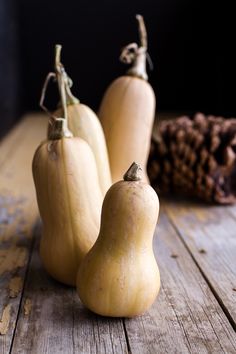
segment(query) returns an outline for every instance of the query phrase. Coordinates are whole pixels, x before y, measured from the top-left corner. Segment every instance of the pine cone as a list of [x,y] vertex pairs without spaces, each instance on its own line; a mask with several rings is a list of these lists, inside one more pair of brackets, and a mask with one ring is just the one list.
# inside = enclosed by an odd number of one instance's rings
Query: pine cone
[[191,118],[186,116],[180,117],[174,120],[160,122],[158,135],[152,137],[151,147],[148,164],[148,174],[152,185],[160,193],[165,193],[176,192],[196,196],[207,201],[223,204],[231,204],[236,202],[236,119],[225,119],[221,117],[207,116],[199,113]]

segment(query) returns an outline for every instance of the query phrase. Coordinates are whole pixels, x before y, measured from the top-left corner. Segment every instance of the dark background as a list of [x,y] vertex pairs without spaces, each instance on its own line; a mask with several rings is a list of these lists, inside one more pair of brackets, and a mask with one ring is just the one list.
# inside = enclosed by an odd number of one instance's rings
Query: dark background
[[[1,117],[0,134],[6,132],[24,112],[37,110],[41,87],[47,72],[53,69],[54,43],[63,44],[62,60],[74,82],[73,92],[84,102],[96,110],[106,87],[114,79],[125,72],[126,68],[118,59],[121,47],[131,42],[138,40],[135,14],[140,12],[144,16],[149,36],[149,49],[155,68],[153,72],[149,72],[150,80],[157,97],[157,110],[162,111],[172,111],[191,112],[200,111],[228,117],[236,116],[235,93],[236,67],[235,42],[235,23],[233,7],[226,0],[219,5],[215,2],[196,0],[118,0],[103,1],[87,0],[56,0],[0,0],[0,113]],[[56,87],[52,85],[46,102],[50,108],[55,107],[57,99]]]

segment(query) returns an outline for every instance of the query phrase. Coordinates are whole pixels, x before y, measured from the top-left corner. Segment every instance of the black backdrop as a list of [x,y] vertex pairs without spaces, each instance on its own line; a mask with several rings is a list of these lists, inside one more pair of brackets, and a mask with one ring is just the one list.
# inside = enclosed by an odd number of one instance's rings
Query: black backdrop
[[[115,78],[125,72],[126,68],[118,60],[120,48],[124,45],[137,40],[137,27],[134,15],[139,12],[144,16],[149,36],[149,51],[156,69],[148,75],[156,93],[158,110],[195,112],[199,111],[228,116],[236,116],[235,95],[236,63],[235,48],[235,23],[233,9],[227,1],[218,5],[214,2],[197,0],[112,0],[108,1],[82,0],[56,0],[0,0],[2,5],[8,6],[8,15],[1,15],[6,19],[11,11],[11,21],[5,21],[5,32],[0,38],[0,49],[4,50],[7,42],[7,53],[4,57],[0,72],[1,76],[5,77],[5,81],[0,78],[0,88],[6,98],[13,97],[9,115],[13,115],[12,107],[19,103],[20,113],[38,109],[38,101],[42,84],[45,76],[53,67],[54,43],[63,44],[62,60],[74,82],[74,92],[83,102],[97,109],[106,86]],[[15,79],[13,84],[7,77],[4,65],[8,66],[17,47],[18,55],[14,54],[15,62],[11,64]],[[56,102],[55,90],[52,86],[47,104],[52,108]],[[8,37],[17,38],[17,43],[13,40],[9,45]],[[6,114],[0,106],[1,115]]]

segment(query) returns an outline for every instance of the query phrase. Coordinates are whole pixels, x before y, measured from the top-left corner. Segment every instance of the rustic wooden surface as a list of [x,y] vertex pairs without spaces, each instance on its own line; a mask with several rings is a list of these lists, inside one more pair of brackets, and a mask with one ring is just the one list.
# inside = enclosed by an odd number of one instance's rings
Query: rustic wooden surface
[[207,206],[193,201],[162,200],[160,217],[154,240],[154,249],[161,274],[161,291],[152,308],[145,315],[130,319],[110,319],[92,314],[83,307],[74,289],[64,286],[50,278],[43,269],[38,253],[38,247],[41,230],[31,172],[31,163],[34,151],[39,142],[44,139],[46,130],[46,120],[40,116],[27,116],[0,144],[0,314],[0,353],[31,353],[36,354],[53,353],[151,353],[236,353],[235,323],[236,319],[236,207]]

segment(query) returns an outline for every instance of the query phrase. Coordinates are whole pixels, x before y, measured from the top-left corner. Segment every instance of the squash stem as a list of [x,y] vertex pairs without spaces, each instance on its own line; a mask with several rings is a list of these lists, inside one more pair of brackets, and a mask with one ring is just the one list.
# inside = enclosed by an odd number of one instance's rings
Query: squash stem
[[143,16],[139,14],[138,15],[137,13],[136,18],[138,22],[139,28],[139,34],[141,47],[145,48],[147,51],[147,33],[144,21]]
[[132,67],[127,71],[128,75],[137,77],[148,81],[148,77],[146,69],[147,53],[147,34],[143,16],[139,15],[135,15],[138,22],[139,34],[140,41],[140,45],[139,47],[136,43],[132,43],[126,46],[122,51],[120,59],[125,63],[133,63]]
[[142,169],[140,165],[135,162],[133,162],[127,171],[124,175],[123,177],[124,181],[140,181],[141,179],[139,172],[143,170]]
[[[72,94],[71,89],[73,83],[71,79],[66,72],[64,67],[61,62],[61,52],[62,46],[60,45],[56,45],[55,50],[55,70],[57,74],[57,79],[59,87],[59,90],[61,98],[61,102],[63,109],[64,114],[66,120],[67,114],[67,110],[65,113],[65,107],[63,107],[63,101],[68,105],[78,104],[79,100]],[[64,84],[64,89],[63,87]]]
[[53,126],[50,132],[49,136],[49,140],[57,140],[63,138],[69,138],[73,137],[73,136],[69,129],[68,129],[66,120],[63,118],[56,118],[53,123]]
[[57,44],[55,47],[55,70],[58,86],[63,112],[63,116],[66,121],[68,121],[67,109],[66,98],[65,82],[67,74],[66,76],[66,74],[63,66],[61,62],[61,52],[62,46]]
[[73,135],[68,128],[67,104],[66,95],[65,85],[65,81],[67,77],[63,66],[61,63],[60,59],[62,46],[60,45],[56,45],[55,48],[55,74],[58,86],[63,112],[63,117],[59,118],[55,118],[53,115],[52,128],[49,132],[49,139],[52,140],[60,139],[65,137],[68,138],[72,137]]

